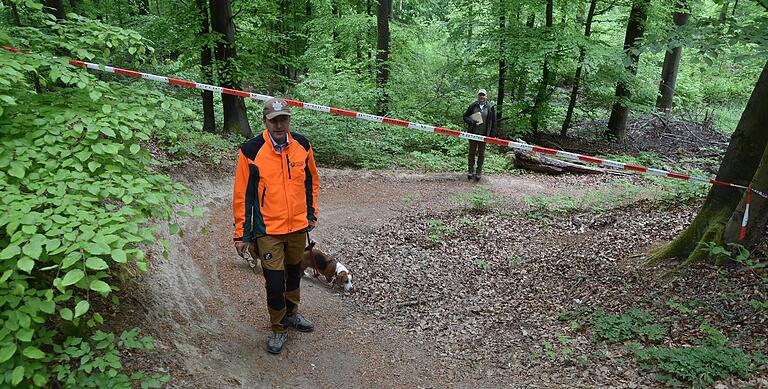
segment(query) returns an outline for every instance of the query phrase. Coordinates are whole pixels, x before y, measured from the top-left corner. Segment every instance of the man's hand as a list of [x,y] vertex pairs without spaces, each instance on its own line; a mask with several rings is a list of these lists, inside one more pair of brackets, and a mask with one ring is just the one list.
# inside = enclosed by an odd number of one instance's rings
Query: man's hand
[[315,228],[316,224],[316,220],[308,220],[309,226],[308,224],[307,231],[310,232]]
[[238,255],[244,258],[244,254],[249,247],[251,243],[249,242],[238,241],[236,242],[235,243],[235,247]]

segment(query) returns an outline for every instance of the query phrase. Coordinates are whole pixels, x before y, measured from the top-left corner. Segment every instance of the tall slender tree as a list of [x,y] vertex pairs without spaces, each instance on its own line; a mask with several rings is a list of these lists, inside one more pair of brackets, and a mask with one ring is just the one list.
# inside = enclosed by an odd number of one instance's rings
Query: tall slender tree
[[[662,79],[659,85],[659,94],[656,101],[656,109],[663,111],[671,111],[673,100],[682,52],[682,47],[679,43],[667,50],[662,68]],[[688,23],[690,13],[686,0],[678,1],[676,10],[673,13],[673,21],[676,28],[684,26]]]
[[376,83],[378,91],[377,106],[378,115],[385,115],[388,110],[389,101],[386,89],[389,76],[389,63],[388,65],[390,35],[389,24],[390,11],[392,6],[392,0],[378,0],[377,13],[377,47],[376,62],[377,68]]
[[[583,69],[583,63],[586,56],[586,46],[582,45],[579,50],[579,56],[578,63],[570,96],[565,119],[561,128],[561,135],[566,137],[567,131],[570,127],[573,114],[575,107],[581,80],[581,76]],[[585,30],[584,35],[588,40],[591,35],[591,28],[595,11],[597,0],[591,0],[585,23]]]
[[647,17],[647,11],[651,0],[633,0],[626,31],[624,43],[624,52],[627,57],[625,64],[625,73],[630,76],[621,76],[617,83],[615,95],[616,100],[613,105],[608,125],[608,134],[617,139],[623,140],[626,133],[626,123],[628,118],[629,110],[628,104],[632,95],[629,83],[637,73],[637,66],[640,54],[639,50],[640,42],[644,34]]
[[[230,0],[210,0],[212,26],[214,31],[222,35],[222,39],[218,43],[215,50],[216,64],[220,82],[225,87],[235,89],[241,89],[241,81],[235,65],[236,52],[234,42],[234,24]],[[239,133],[248,138],[253,136],[247,117],[247,113],[243,97],[222,94],[223,117],[223,128],[226,133]]]
[[507,67],[505,50],[506,44],[506,35],[507,31],[505,18],[506,16],[505,0],[499,0],[499,56],[498,79],[498,94],[496,110],[497,124],[502,118],[502,113],[504,101],[505,87],[506,75]]
[[[199,36],[201,43],[200,63],[201,65],[201,77],[203,82],[209,84],[213,83],[213,74],[212,58],[213,56],[210,37],[209,7],[208,0],[196,0],[201,19]],[[201,95],[203,110],[203,130],[209,132],[215,132],[216,125],[213,93],[210,91],[202,90]]]
[[[547,52],[544,57],[542,73],[542,79],[535,98],[531,118],[531,127],[534,132],[538,131],[541,123],[541,119],[544,117],[549,97],[549,89],[551,82],[550,55]],[[552,29],[553,25],[553,14],[554,4],[553,0],[547,0],[545,21],[546,25],[546,32],[547,39],[551,39],[553,33]]]

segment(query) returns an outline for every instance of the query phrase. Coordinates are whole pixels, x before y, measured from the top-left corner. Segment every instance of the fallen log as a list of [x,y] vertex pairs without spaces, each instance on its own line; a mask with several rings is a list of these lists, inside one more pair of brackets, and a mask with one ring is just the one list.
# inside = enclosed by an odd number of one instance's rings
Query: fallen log
[[566,173],[579,174],[623,174],[616,171],[564,161],[532,152],[515,150],[506,154],[511,158],[516,168],[524,169],[548,174],[557,175]]

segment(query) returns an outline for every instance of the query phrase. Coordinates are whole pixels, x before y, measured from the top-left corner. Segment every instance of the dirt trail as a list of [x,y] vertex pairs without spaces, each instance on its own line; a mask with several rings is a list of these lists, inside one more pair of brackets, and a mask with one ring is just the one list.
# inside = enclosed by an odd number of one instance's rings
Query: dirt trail
[[[180,364],[170,386],[227,387],[444,387],[448,385],[471,385],[477,382],[458,382],[435,372],[431,347],[388,320],[377,319],[365,313],[365,307],[356,307],[342,294],[315,282],[302,282],[302,313],[316,322],[316,330],[308,335],[292,331],[284,352],[278,356],[269,355],[264,349],[269,330],[266,314],[263,279],[254,275],[234,253],[231,241],[231,177],[204,175],[185,179],[205,211],[204,220],[190,219],[183,222],[184,238],[166,236],[170,243],[168,259],[154,252],[152,270],[142,281],[145,291],[142,304],[147,316],[145,324],[157,339],[160,353],[170,353],[165,364]],[[473,190],[476,184],[466,181],[458,174],[423,174],[404,172],[380,172],[321,169],[320,222],[312,236],[325,251],[335,253],[334,241],[352,239],[358,234],[370,233],[416,206],[445,210],[457,207],[460,194]],[[512,199],[556,190],[555,181],[545,177],[533,179],[522,176],[487,176],[482,183],[492,188],[497,198]],[[357,278],[357,285],[367,282]]]
[[[659,276],[665,269],[650,270],[628,255],[674,237],[695,212],[691,206],[664,209],[632,200],[632,206],[605,212],[577,212],[560,217],[535,213],[540,203],[523,199],[544,195],[572,201],[567,196],[621,195],[606,201],[624,200],[622,186],[611,176],[489,175],[478,185],[457,174],[425,174],[395,171],[379,172],[321,169],[320,220],[312,235],[321,249],[343,261],[355,275],[355,293],[345,294],[304,278],[301,312],[316,323],[316,331],[306,334],[291,331],[284,352],[277,357],[264,351],[269,332],[263,278],[254,275],[243,260],[235,255],[232,243],[231,180],[228,173],[176,177],[190,187],[205,211],[205,218],[181,220],[184,238],[170,237],[168,258],[150,251],[152,269],[129,295],[136,296],[134,321],[156,339],[157,349],[139,359],[172,376],[170,387],[238,388],[283,387],[316,388],[445,388],[657,386],[652,374],[641,372],[623,347],[597,346],[588,336],[556,320],[559,313],[587,307],[615,312],[637,307],[671,318],[670,328],[678,321],[662,302],[695,299],[721,304],[717,290],[722,280],[706,269],[692,269],[672,282]],[[748,334],[726,334],[737,339],[760,339],[755,342],[741,342],[742,347],[759,349],[766,342],[756,318],[735,316],[708,317],[720,329],[735,328],[729,320],[744,320]],[[480,214],[469,211],[472,197],[491,195],[492,211]],[[542,347],[567,341],[574,354],[559,354]],[[759,289],[741,295],[739,305],[745,307]],[[726,381],[727,387],[742,387],[743,381]],[[733,285],[752,284],[735,276]],[[646,191],[635,196],[654,195]]]

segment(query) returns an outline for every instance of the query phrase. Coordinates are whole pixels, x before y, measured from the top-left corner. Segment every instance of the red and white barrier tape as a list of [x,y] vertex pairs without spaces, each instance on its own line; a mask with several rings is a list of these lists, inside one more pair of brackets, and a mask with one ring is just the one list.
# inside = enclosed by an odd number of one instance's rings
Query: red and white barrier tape
[[[709,184],[745,189],[748,193],[753,192],[767,199],[768,194],[747,186],[705,178],[692,176],[668,171],[579,154],[480,135],[396,119],[309,103],[286,99],[287,103],[291,106],[328,113],[341,115],[363,120],[409,128],[429,132],[438,133],[475,141],[495,144],[522,151],[529,151],[612,168],[644,173],[657,176]],[[265,95],[174,78],[161,76],[77,60],[69,60],[70,64],[78,67],[118,74],[218,93],[227,94],[262,101],[266,101],[274,96]],[[29,54],[16,48],[6,46],[4,49],[11,52]],[[743,223],[747,223],[748,205],[747,204]]]

